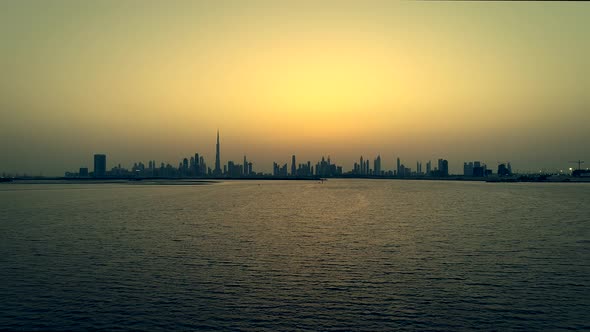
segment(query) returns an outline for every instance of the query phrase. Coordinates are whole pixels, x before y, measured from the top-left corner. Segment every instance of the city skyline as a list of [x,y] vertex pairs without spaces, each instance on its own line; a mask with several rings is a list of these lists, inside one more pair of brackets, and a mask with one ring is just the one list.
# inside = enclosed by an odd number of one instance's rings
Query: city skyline
[[[129,169],[116,161],[110,163],[114,166],[110,168],[106,153],[94,154],[93,170],[84,165],[79,167],[79,172],[65,171],[65,177],[79,177],[83,178],[92,177],[163,177],[222,178],[277,177],[393,177],[401,178],[420,177],[434,177],[461,176],[477,178],[493,176],[495,166],[478,160],[474,161],[463,161],[462,172],[457,172],[449,166],[449,160],[440,157],[433,166],[432,160],[427,160],[425,169],[422,160],[416,161],[413,169],[411,162],[405,161],[405,165],[400,157],[396,157],[393,167],[389,169],[383,164],[381,154],[377,154],[372,160],[362,155],[355,161],[350,169],[334,162],[331,157],[322,155],[320,160],[313,162],[309,160],[297,163],[297,155],[291,155],[290,162],[273,161],[271,171],[262,165],[255,168],[254,163],[244,153],[242,165],[230,158],[222,162],[221,154],[220,133],[217,128],[215,148],[215,156],[213,168],[207,164],[205,155],[197,152],[190,156],[181,158],[177,167],[168,161],[158,161],[150,159],[146,165],[143,161],[136,161]],[[509,176],[513,174],[536,174],[537,170],[531,171],[513,169],[510,161],[505,162],[497,162],[496,176]],[[539,172],[549,174],[571,174],[572,170],[583,169],[581,165],[586,162],[579,159],[568,163],[577,163],[578,167],[550,170],[539,170]],[[7,172],[1,172],[4,177]]]
[[[106,158],[108,153],[104,152],[92,154],[88,160],[93,160],[95,170],[97,162],[102,165],[99,177],[104,176],[108,170],[115,169],[127,170],[127,165],[131,171],[140,166],[151,169],[163,167],[173,167],[181,171],[184,162],[187,166],[190,159],[191,168],[194,160],[196,164],[202,163],[203,167],[199,176],[212,177],[226,177],[231,173],[227,170],[234,165],[241,167],[246,164],[246,168],[242,168],[241,175],[247,174],[248,166],[253,175],[279,175],[290,176],[298,172],[299,166],[311,163],[317,158],[320,164],[324,159],[335,160],[330,154],[320,154],[321,162],[317,156],[306,159],[299,157],[295,154],[274,160],[270,163],[258,163],[244,153],[239,157],[225,159],[221,158],[221,151],[220,130],[216,129],[215,154],[213,158],[209,159],[210,155],[197,152],[192,156],[179,156],[180,163],[177,168],[173,160],[155,159],[149,158],[147,165],[145,166],[144,160],[135,160],[132,164]],[[457,175],[478,174],[483,171],[480,169],[474,173],[474,167],[492,170],[501,165],[508,166],[512,174],[511,166],[512,162],[507,160],[492,162],[487,162],[480,158],[468,158],[463,161],[455,160],[449,163],[445,158],[425,158],[412,161],[408,158],[402,161],[401,157],[391,153],[382,156],[381,152],[374,155],[361,153],[356,160],[338,160],[339,174],[375,176],[393,176],[402,177],[426,175],[440,168],[440,164],[433,166],[432,161],[446,160],[445,175]],[[589,169],[581,166],[585,161],[578,159],[565,161],[562,167],[546,168],[541,167],[528,169],[515,168],[514,173],[526,174],[545,173],[566,173],[576,169]],[[13,171],[7,171],[0,169],[0,175],[55,176],[64,176],[63,170],[57,174],[45,174],[41,171],[37,173],[19,170]],[[77,174],[72,170],[77,169],[81,172],[91,172],[92,163],[83,163],[78,167],[70,167],[64,174]],[[212,165],[204,163],[207,159],[212,160]],[[243,163],[238,165],[235,161],[243,159]],[[128,160],[134,158],[127,155],[124,159]],[[302,160],[306,160],[302,163],[296,163],[296,160]],[[284,170],[279,170],[284,165]],[[252,173],[252,169],[257,170]],[[573,166],[577,163],[578,167]]]
[[196,149],[213,159],[212,133],[223,127],[225,147],[222,159],[238,160],[245,152],[261,166],[296,155],[303,161],[329,155],[349,169],[360,155],[382,155],[384,167],[391,168],[394,157],[423,162],[446,156],[453,172],[462,172],[461,160],[481,160],[491,164],[510,161],[521,170],[570,168],[567,161],[590,158],[584,143],[590,140],[590,98],[585,88],[590,85],[590,42],[587,36],[590,8],[584,3],[457,2],[277,3],[257,0],[246,3],[181,2],[155,3],[106,1],[86,4],[58,0],[47,3],[7,1],[0,13],[0,63],[6,64],[0,82],[0,171],[56,175],[83,162],[90,165],[93,152],[104,152],[123,164],[155,158],[173,161]]
[[[310,164],[313,160],[306,160],[302,163],[297,163],[296,160],[302,160],[294,154],[289,158],[276,159],[272,161],[272,166],[262,163],[253,162],[251,158],[247,158],[247,153],[243,153],[241,157],[221,159],[221,149],[220,132],[217,128],[215,146],[215,155],[213,159],[213,165],[205,163],[209,155],[197,152],[192,156],[180,156],[180,164],[176,168],[174,161],[149,159],[147,165],[141,160],[134,161],[133,166],[107,158],[108,153],[96,153],[92,155],[94,170],[100,165],[97,177],[103,177],[106,173],[116,169],[127,171],[127,165],[132,174],[139,167],[147,169],[172,168],[182,171],[182,167],[187,168],[190,160],[190,168],[201,163],[202,169],[194,176],[213,177],[229,177],[233,173],[235,177],[247,175],[249,170],[252,175],[292,176],[301,172],[301,166],[311,168],[311,173],[304,176],[322,175],[313,173],[314,167],[318,166],[326,159],[329,165],[332,158],[329,154],[321,154],[316,164]],[[481,159],[473,158],[462,161],[457,160],[450,163],[444,158],[427,158],[413,161],[406,159],[402,160],[400,156],[382,157],[381,152],[376,155],[362,154],[356,160],[348,161],[338,161],[337,165],[339,172],[332,175],[387,176],[404,177],[429,175],[432,171],[441,170],[441,160],[445,160],[444,175],[469,175],[484,176],[486,169],[492,171],[499,167],[508,168],[512,174],[511,161],[498,161],[494,163],[487,163]],[[529,169],[515,168],[514,173],[526,174],[545,173],[566,173],[576,169],[589,169],[581,166],[585,161],[579,159],[564,162],[565,167]],[[79,169],[78,176],[86,177],[90,175],[92,165],[82,163],[79,168],[75,167],[65,171],[66,176],[76,174],[72,169]],[[8,175],[47,176],[63,176],[63,171],[59,174],[28,173],[24,171],[8,172],[0,169],[0,174]],[[239,171],[230,171],[234,164],[237,167],[244,167]],[[243,159],[243,163],[239,164],[234,161]],[[439,165],[432,166],[433,159]],[[383,161],[391,160],[391,164]],[[578,167],[573,166],[577,163]]]
[[272,173],[263,168],[258,172],[253,170],[253,164],[244,153],[242,164],[238,164],[229,159],[222,167],[221,157],[220,133],[218,128],[216,137],[215,152],[215,165],[213,169],[207,166],[205,157],[197,152],[192,156],[182,158],[177,168],[168,162],[161,161],[159,167],[156,160],[149,160],[147,168],[142,161],[135,162],[130,170],[114,162],[115,166],[112,167],[111,171],[107,172],[107,158],[105,154],[94,154],[94,165],[93,172],[89,172],[89,167],[81,166],[78,173],[66,171],[65,177],[114,177],[139,175],[143,176],[194,177],[246,177],[251,176],[300,177],[311,177],[315,176],[330,177],[347,175],[362,176],[387,177],[395,176],[400,177],[423,176],[449,176],[448,160],[438,159],[438,168],[431,169],[431,161],[427,161],[427,172],[422,172],[422,162],[417,162],[417,167],[414,171],[400,163],[400,157],[397,158],[397,168],[390,170],[382,170],[381,155],[377,155],[373,161],[372,168],[369,159],[363,160],[363,156],[360,156],[359,162],[354,162],[353,168],[347,171],[343,167],[331,162],[331,157],[322,156],[320,161],[313,165],[310,160],[302,163],[297,163],[296,155],[291,155],[291,165],[273,162]]

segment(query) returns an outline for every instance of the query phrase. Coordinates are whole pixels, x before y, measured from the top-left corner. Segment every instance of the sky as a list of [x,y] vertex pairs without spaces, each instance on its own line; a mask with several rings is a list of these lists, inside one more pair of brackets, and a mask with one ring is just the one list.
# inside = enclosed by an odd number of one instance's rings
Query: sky
[[384,169],[393,169],[395,157],[414,169],[416,162],[448,158],[451,172],[460,173],[464,161],[482,160],[494,169],[499,162],[511,161],[514,170],[565,169],[576,165],[567,162],[579,159],[590,161],[590,37],[590,5],[586,3],[524,2],[262,1],[50,1],[10,0],[0,3],[0,172],[57,175],[83,167],[92,168],[93,153],[107,153],[107,167],[130,166],[136,161],[169,162],[175,166],[184,157],[203,153],[209,165],[214,163],[216,130],[220,130],[222,164],[230,160],[242,161],[244,153],[254,164],[254,171],[272,171],[272,162],[287,163],[294,153],[300,162],[328,157],[348,170],[361,155],[372,160],[380,153]]

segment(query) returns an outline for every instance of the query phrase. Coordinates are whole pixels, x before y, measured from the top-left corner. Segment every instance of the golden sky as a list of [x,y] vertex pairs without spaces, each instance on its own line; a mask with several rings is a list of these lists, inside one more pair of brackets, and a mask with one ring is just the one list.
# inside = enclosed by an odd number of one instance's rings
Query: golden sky
[[379,152],[387,169],[398,156],[413,168],[417,160],[448,158],[452,171],[459,172],[465,160],[481,160],[495,167],[498,161],[512,161],[514,168],[569,167],[567,160],[590,158],[587,143],[590,138],[590,5],[583,3],[328,1],[279,2],[231,1],[8,1],[0,4],[0,171],[57,174],[83,166],[92,167],[92,153],[107,153],[109,166],[153,159],[173,163],[198,151],[213,165],[216,129],[222,130],[222,162],[248,155],[257,170],[270,171],[273,159],[285,164],[293,153],[302,161],[318,159],[327,154],[348,170],[361,154],[372,159]]

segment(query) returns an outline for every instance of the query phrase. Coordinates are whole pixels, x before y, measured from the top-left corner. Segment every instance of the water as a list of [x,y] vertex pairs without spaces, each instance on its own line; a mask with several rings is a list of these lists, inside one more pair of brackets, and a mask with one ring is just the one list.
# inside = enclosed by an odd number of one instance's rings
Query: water
[[209,185],[86,184],[0,184],[0,329],[44,329],[77,330],[98,329],[185,330],[189,329],[256,330],[535,330],[590,329],[590,184],[503,184],[421,181],[369,180],[331,180],[323,184],[298,181],[227,182]]

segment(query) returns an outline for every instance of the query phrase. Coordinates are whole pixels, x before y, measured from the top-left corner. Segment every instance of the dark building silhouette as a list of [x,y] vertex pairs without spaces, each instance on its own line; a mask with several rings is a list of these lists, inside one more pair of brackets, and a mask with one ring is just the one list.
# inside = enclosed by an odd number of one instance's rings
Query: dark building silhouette
[[438,162],[438,176],[445,177],[449,175],[448,166],[448,161],[444,159],[439,159]]
[[381,166],[381,158],[379,154],[376,159],[374,161],[374,174],[372,174],[376,176],[380,176],[382,175]]
[[366,174],[365,168],[365,164],[363,160],[363,158],[361,155],[360,160],[360,174],[362,175]]
[[243,174],[244,176],[248,176],[250,174],[249,169],[249,164],[248,164],[246,156],[244,154],[243,161]]
[[283,166],[279,166],[276,162],[273,162],[273,176],[286,177],[287,175],[287,166],[286,162]]
[[94,177],[102,177],[106,176],[106,155],[104,154],[95,154],[94,157]]
[[296,175],[299,176],[303,177],[312,176],[313,174],[313,168],[310,161],[306,162],[308,163],[303,164],[299,164],[297,169],[296,171]]
[[484,167],[480,166],[475,166],[473,169],[472,176],[475,177],[484,177],[486,174],[486,170]]
[[[186,176],[189,175],[189,160],[186,158],[184,158],[182,162],[182,169],[181,171],[182,175]],[[143,170],[143,166],[142,169],[140,170]]]
[[208,168],[206,164],[203,156],[200,156],[199,158],[198,171],[198,175],[201,176],[208,175],[210,172],[210,168]]
[[422,164],[422,162],[417,161],[416,166],[416,175],[423,175]]
[[219,133],[219,129],[217,132],[216,155],[215,166],[215,168],[212,175],[219,176],[222,174],[220,159],[220,150]]
[[500,176],[511,176],[512,174],[510,165],[508,162],[508,167],[506,164],[502,163],[498,165],[497,175]]
[[397,162],[395,174],[398,177],[408,177],[412,176],[412,172],[411,168],[406,167],[401,161],[400,158],[397,158]]
[[412,172],[411,168],[405,167],[405,165],[404,164],[400,164],[400,166],[399,170],[397,174],[397,176],[402,177],[408,177],[412,176]]
[[590,178],[590,170],[586,170],[578,169],[572,172],[572,176],[577,177],[579,177]]
[[473,162],[468,162],[470,163],[464,162],[464,166],[463,175],[467,177],[469,177],[473,176],[473,169],[474,165]]
[[85,168],[80,168],[79,171],[79,176],[82,177],[88,177],[89,175],[89,173],[88,168],[87,168],[83,167]]
[[[322,156],[322,157],[321,161],[316,164],[315,168],[315,172],[314,174],[317,176],[326,177],[337,176],[342,175],[342,167],[335,164],[332,164],[331,161],[330,157],[328,155],[327,161],[326,158]],[[365,165],[369,165],[366,162]],[[313,169],[312,172],[313,173]]]
[[297,175],[296,172],[296,156],[294,155],[292,155],[291,173],[291,176],[295,176]]
[[227,171],[226,175],[230,177],[234,178],[242,176],[243,170],[242,166],[238,164],[236,164],[232,161],[228,161],[227,167]]
[[476,161],[472,162],[464,162],[464,173],[463,175],[467,177],[482,177],[486,176],[487,172],[487,166],[479,161]]

